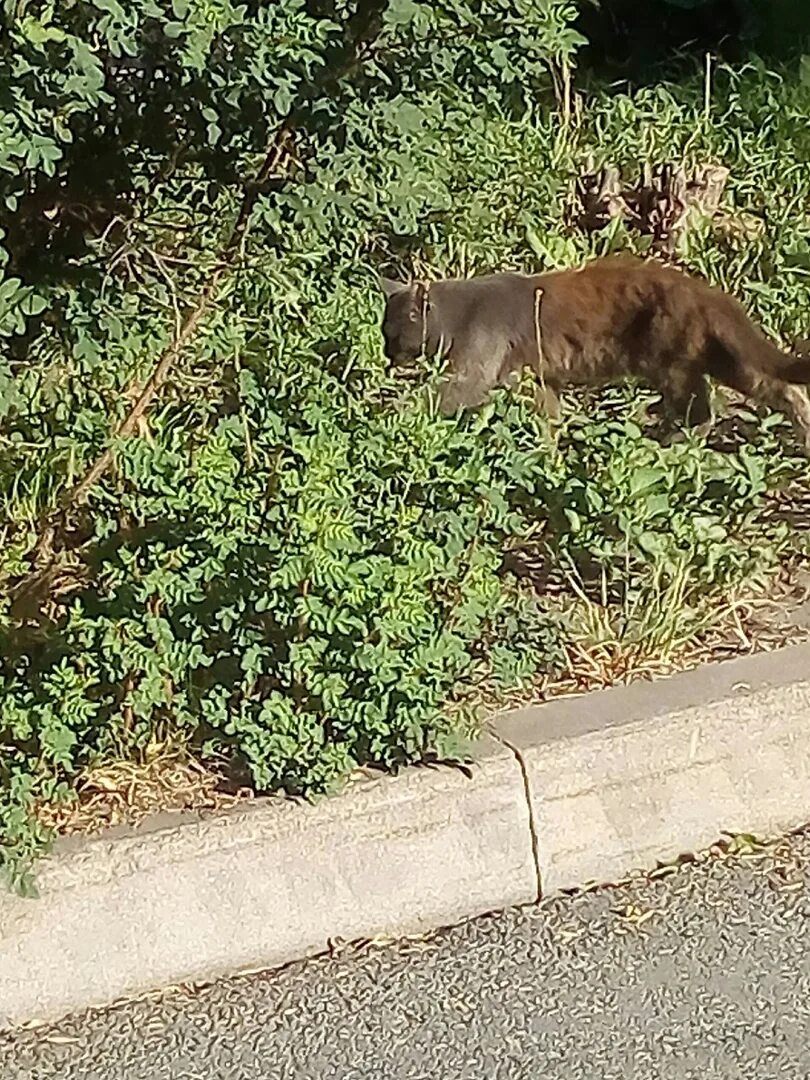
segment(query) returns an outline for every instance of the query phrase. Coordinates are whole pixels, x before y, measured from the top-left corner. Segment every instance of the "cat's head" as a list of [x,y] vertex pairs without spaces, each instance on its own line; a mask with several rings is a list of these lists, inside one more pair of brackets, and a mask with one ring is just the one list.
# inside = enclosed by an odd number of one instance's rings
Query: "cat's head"
[[396,365],[409,363],[419,357],[425,347],[427,307],[427,289],[424,283],[417,282],[404,284],[382,277],[381,286],[386,300],[382,328],[384,343],[384,354],[389,361]]

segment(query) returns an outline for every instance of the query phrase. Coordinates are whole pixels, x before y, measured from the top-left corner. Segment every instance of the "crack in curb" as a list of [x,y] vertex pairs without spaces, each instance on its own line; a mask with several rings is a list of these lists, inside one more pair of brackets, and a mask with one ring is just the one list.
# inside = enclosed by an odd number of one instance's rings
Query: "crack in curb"
[[528,820],[532,858],[534,870],[536,895],[535,902],[539,903],[543,898],[543,887],[539,851],[539,838],[531,794],[531,788],[528,773],[525,762],[519,748],[501,736],[494,727],[488,725],[487,729],[489,733],[495,740],[512,754],[517,763],[521,776],[525,802],[528,815]]

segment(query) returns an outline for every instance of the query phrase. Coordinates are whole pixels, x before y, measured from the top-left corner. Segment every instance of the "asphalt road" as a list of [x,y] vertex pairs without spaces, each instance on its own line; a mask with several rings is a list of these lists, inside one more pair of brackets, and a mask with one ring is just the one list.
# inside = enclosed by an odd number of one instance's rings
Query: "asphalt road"
[[336,956],[269,973],[230,980],[195,992],[178,991],[0,1040],[0,1076],[5,1080],[388,1080],[716,1080],[803,1080],[810,1077],[810,832],[744,858],[716,858],[681,867],[669,875],[480,919],[424,940],[351,948]]

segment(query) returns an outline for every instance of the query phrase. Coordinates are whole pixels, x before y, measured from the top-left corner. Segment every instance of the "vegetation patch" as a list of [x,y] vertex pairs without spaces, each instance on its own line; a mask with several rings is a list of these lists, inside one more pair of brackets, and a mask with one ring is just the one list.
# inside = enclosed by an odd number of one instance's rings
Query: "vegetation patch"
[[[214,798],[194,761],[248,780],[254,790],[314,794],[333,789],[351,770],[457,755],[476,724],[475,703],[585,683],[588,665],[604,681],[672,665],[729,626],[747,626],[741,605],[803,555],[807,468],[781,418],[741,402],[717,403],[722,417],[707,443],[690,436],[666,446],[645,414],[652,397],[631,387],[567,399],[561,423],[549,425],[521,394],[499,394],[478,413],[454,422],[432,415],[417,382],[397,381],[382,362],[376,273],[438,275],[561,266],[619,249],[667,257],[736,293],[777,339],[807,331],[810,255],[810,86],[804,61],[695,64],[680,80],[625,87],[574,76],[579,37],[574,4],[397,0],[255,4],[79,0],[71,5],[7,3],[0,52],[2,273],[0,299],[0,864],[23,885],[31,857],[69,818],[74,801],[127,790],[128,777],[175,771],[180,802]],[[723,176],[722,189],[707,199],[706,176]],[[594,201],[594,176],[613,184]],[[642,199],[644,183],[665,202]]]

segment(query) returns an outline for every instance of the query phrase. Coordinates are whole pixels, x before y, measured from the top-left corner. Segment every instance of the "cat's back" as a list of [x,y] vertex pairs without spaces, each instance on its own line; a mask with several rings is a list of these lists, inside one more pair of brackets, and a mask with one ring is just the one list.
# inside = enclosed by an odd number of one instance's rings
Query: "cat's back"
[[490,299],[496,302],[502,302],[512,296],[524,296],[531,293],[535,277],[514,272],[498,272],[465,278],[450,278],[435,282],[430,288],[431,295],[441,296],[442,302],[468,302],[480,304]]
[[558,317],[575,317],[595,324],[625,314],[641,311],[683,311],[695,304],[703,294],[711,291],[707,284],[680,271],[651,260],[647,261],[633,256],[617,255],[594,260],[579,268],[552,272],[538,276],[534,281],[544,292],[544,307],[553,310]]
[[632,255],[613,255],[592,260],[579,267],[549,272],[539,275],[534,279],[539,286],[550,288],[567,288],[573,290],[587,288],[598,288],[610,291],[619,291],[628,286],[635,287],[646,285],[669,287],[679,285],[690,280],[686,275],[677,270],[652,260],[646,260]]
[[537,277],[517,273],[502,272],[461,279],[447,279],[431,285],[430,294],[454,322],[474,322],[491,326],[512,326],[525,320],[528,313],[532,313]]
[[589,261],[580,267],[532,275],[507,272],[489,274],[463,279],[446,279],[431,286],[431,292],[452,324],[485,325],[493,329],[506,327],[526,333],[533,332],[536,298],[539,293],[544,312],[561,322],[571,319],[595,325],[614,320],[618,313],[627,313],[644,309],[665,311],[683,309],[703,293],[712,291],[706,283],[657,262],[628,255],[615,255]]

